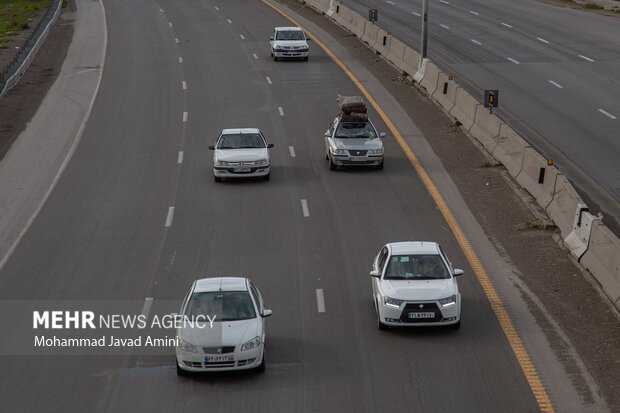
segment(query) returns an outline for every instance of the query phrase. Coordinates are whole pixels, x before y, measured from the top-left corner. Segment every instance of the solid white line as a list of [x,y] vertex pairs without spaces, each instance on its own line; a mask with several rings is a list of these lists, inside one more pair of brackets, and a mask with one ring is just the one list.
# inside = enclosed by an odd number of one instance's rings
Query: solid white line
[[603,114],[614,120],[617,119],[615,116],[609,113],[604,110],[599,108],[598,111]]
[[159,11],[163,13],[165,11],[163,9],[159,8]]
[[411,12],[411,13],[419,17],[422,16],[420,14],[414,11]]
[[395,6],[395,3],[391,1],[387,0],[387,4],[388,3],[392,5]]
[[171,227],[173,219],[175,207],[169,207],[169,208],[166,220],[165,227]]
[[440,26],[448,30],[449,30],[449,27],[443,24],[440,24]]
[[440,0],[440,2],[445,4],[449,4],[449,2],[444,0]]
[[482,45],[482,43],[474,39],[470,39],[470,41],[478,45]]
[[558,88],[562,89],[563,87],[563,86],[557,83],[552,80],[547,81]]
[[272,84],[272,81],[269,76],[266,76],[266,80],[268,84]]
[[179,151],[178,153],[178,157],[177,162],[179,164],[183,163],[184,153],[183,151]]
[[593,62],[594,62],[594,60],[585,56],[581,55],[579,55],[579,57],[588,61]]
[[508,57],[507,56],[507,60],[508,60],[516,64],[520,64],[519,62],[512,58]]
[[537,36],[537,40],[538,40],[544,43],[549,44],[549,41],[546,40],[542,38],[538,37]]
[[187,122],[188,118],[188,112],[184,111],[186,112],[183,112],[183,122]]
[[187,90],[187,83],[186,81],[182,81],[182,86],[183,90]]
[[183,64],[181,63],[183,63],[183,58],[181,57],[178,58],[179,63]]
[[476,15],[477,17],[479,14],[479,13],[474,11],[470,11],[472,10],[468,11],[472,14]]
[[214,7],[218,12],[220,10],[219,7],[215,6]]
[[178,44],[179,43],[179,39],[177,38],[175,38],[175,42]]
[[256,59],[258,59],[258,56],[255,54],[253,54],[253,57]]
[[152,297],[146,297],[145,300],[141,314],[146,318],[148,318],[149,313],[153,303],[154,298]]
[[290,156],[293,158],[297,157],[296,156],[295,151],[293,146],[289,146],[289,148]]
[[506,23],[502,22],[501,24],[506,27],[511,28],[512,28],[512,26]]
[[245,40],[245,37],[241,34],[239,35],[242,40]]
[[318,312],[320,313],[324,313],[325,311],[325,303],[324,298],[323,289],[316,289],[317,307]]
[[173,24],[170,22],[168,23],[170,27],[173,27]]
[[308,207],[306,199],[301,199],[302,212],[304,217],[308,217],[310,216]]
[[278,107],[278,109],[280,116],[284,116],[284,112],[282,107]]
[[227,19],[228,23],[232,24],[232,21],[229,19]]

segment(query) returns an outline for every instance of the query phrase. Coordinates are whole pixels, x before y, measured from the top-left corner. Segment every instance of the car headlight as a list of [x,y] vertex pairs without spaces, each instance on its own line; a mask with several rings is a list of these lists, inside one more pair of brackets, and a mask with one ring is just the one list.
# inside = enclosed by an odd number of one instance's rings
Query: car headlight
[[261,159],[257,160],[255,164],[258,165],[266,165],[268,164],[268,160],[266,159]]
[[309,50],[309,48],[305,47],[298,50],[301,52],[308,52]]
[[260,345],[260,339],[258,336],[245,343],[241,346],[241,351],[244,351],[256,348],[257,347]]
[[285,50],[284,48],[280,47],[274,47],[274,51],[277,52],[281,52]]
[[389,307],[398,308],[400,307],[403,302],[403,300],[400,300],[384,296],[384,304]]
[[184,339],[179,339],[178,344],[179,342],[178,346],[182,351],[197,353],[197,347],[192,344],[188,342],[183,340]]
[[347,155],[347,154],[346,150],[342,149],[332,148],[330,148],[330,152],[335,155]]
[[368,154],[373,155],[379,155],[383,154],[383,148],[378,148],[380,149],[370,149],[368,152]]
[[228,166],[229,164],[229,162],[217,160],[215,160],[214,163],[215,166]]
[[453,295],[445,298],[442,298],[438,300],[440,304],[444,307],[447,307],[456,304],[457,295]]

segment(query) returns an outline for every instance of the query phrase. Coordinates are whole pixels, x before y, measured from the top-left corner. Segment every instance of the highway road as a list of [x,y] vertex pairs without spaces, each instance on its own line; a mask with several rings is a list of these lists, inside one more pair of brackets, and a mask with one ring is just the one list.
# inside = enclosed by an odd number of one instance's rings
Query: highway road
[[[175,372],[173,356],[3,356],[0,401],[12,411],[231,411],[300,411],[533,412],[541,410],[505,335],[473,271],[429,193],[395,140],[386,137],[386,170],[329,172],[323,153],[323,133],[336,111],[335,93],[358,94],[356,86],[326,54],[314,45],[309,62],[271,62],[267,46],[271,28],[291,23],[260,1],[227,2],[194,0],[159,4],[150,0],[106,0],[108,50],[98,96],[76,153],[38,216],[0,272],[0,299],[29,300],[181,300],[194,279],[205,276],[244,275],[254,279],[274,314],[267,322],[267,371],[263,374],[238,374],[201,378],[178,378]],[[376,329],[368,272],[373,258],[384,242],[411,239],[437,240],[465,275],[458,280],[464,300],[461,330],[431,329],[383,332]],[[223,127],[257,126],[273,144],[271,182],[213,182],[211,152],[207,149]],[[561,406],[565,377],[545,383]],[[374,111],[370,112],[379,131],[389,130]],[[317,305],[317,289],[324,293],[325,312]],[[438,165],[432,174],[445,174]],[[487,245],[472,240],[474,248]],[[576,393],[563,400],[571,404]]]
[[[438,0],[429,2],[428,57],[440,65],[481,101],[485,89],[499,89],[500,116],[523,134],[530,143],[553,162],[579,189],[594,213],[601,211],[607,215],[606,221],[617,220],[612,229],[617,233],[620,228],[620,186],[620,80],[620,22],[618,18],[553,6],[533,0],[518,1]],[[365,17],[370,7],[378,9],[378,24],[416,50],[420,50],[421,0],[351,0],[345,4]]]

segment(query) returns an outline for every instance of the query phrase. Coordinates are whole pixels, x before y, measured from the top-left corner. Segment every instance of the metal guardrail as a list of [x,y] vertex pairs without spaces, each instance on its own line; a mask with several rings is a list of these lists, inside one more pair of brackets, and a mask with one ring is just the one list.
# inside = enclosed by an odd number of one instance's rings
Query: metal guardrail
[[45,40],[51,28],[58,16],[64,0],[52,0],[48,9],[43,17],[39,22],[24,44],[13,59],[0,74],[0,96],[4,95],[6,92],[16,85],[21,77],[28,68],[42,44]]

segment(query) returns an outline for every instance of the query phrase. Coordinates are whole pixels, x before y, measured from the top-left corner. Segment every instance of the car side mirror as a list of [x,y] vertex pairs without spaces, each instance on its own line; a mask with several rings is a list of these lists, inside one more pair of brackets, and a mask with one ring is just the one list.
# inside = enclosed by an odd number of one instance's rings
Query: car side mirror
[[461,269],[454,269],[454,276],[459,276],[464,274],[464,271]]
[[270,36],[270,41],[273,41],[274,39],[273,35],[271,38]]
[[386,134],[385,132],[381,132],[380,134],[379,132],[379,137],[382,138],[383,138],[387,135]]
[[268,317],[272,315],[272,310],[268,309],[264,309],[262,315],[263,319],[264,318]]
[[207,148],[210,150],[215,150],[215,147],[212,145],[211,145]]
[[325,137],[330,137],[331,135],[328,129],[324,134]]
[[371,270],[370,272],[370,276],[375,277],[380,277],[380,274],[378,270]]
[[308,37],[306,37],[306,41],[311,41],[312,39]]
[[267,145],[267,148],[272,148],[275,146],[273,145],[275,144],[271,143]]

